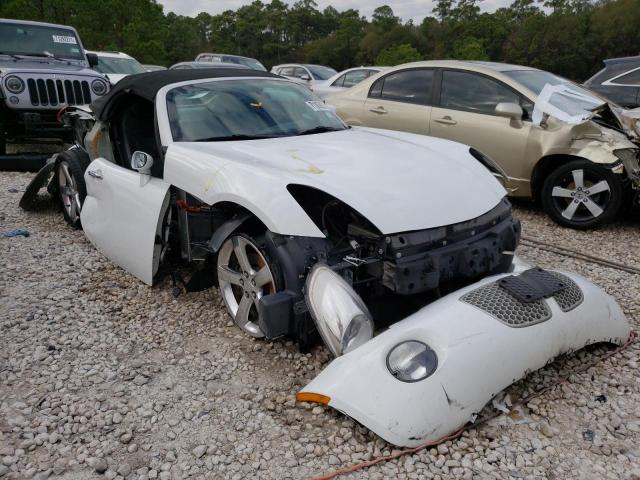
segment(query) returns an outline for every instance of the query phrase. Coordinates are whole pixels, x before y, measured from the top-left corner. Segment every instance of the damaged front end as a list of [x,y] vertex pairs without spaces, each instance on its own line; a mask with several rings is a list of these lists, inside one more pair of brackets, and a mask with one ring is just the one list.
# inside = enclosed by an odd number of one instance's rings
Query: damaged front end
[[[520,222],[513,218],[508,200],[504,199],[490,211],[475,219],[446,226],[423,230],[383,235],[363,217],[341,202],[317,191],[293,189],[297,199],[312,219],[316,220],[327,238],[296,237],[267,233],[264,249],[279,267],[284,288],[278,292],[261,298],[259,304],[261,330],[268,339],[286,335],[297,339],[302,346],[313,343],[312,337],[318,331],[335,355],[344,354],[348,343],[351,349],[372,337],[374,320],[376,328],[396,321],[446,293],[490,275],[509,271],[520,234]],[[319,321],[316,304],[331,304],[332,314],[326,315],[326,321]],[[357,317],[364,322],[358,326],[350,322]],[[372,330],[370,336],[364,336],[361,327]],[[341,319],[331,327],[332,317]],[[351,344],[352,337],[360,339]]]
[[[640,204],[638,192],[640,188],[640,109],[631,110],[625,109],[583,90],[578,90],[567,84],[545,85],[535,103],[532,115],[532,122],[545,130],[558,132],[552,144],[547,146],[548,150],[545,154],[570,154],[610,168],[613,173],[624,175],[626,184],[636,192],[634,204]],[[557,146],[562,143],[568,144],[568,151]]]
[[574,351],[596,342],[624,343],[630,335],[630,326],[614,299],[579,275],[533,268],[514,275],[503,274],[490,277],[451,293],[416,312],[362,345],[335,359],[297,395],[298,400],[322,403],[338,410],[354,419],[394,445],[411,447],[439,439],[450,434],[474,419],[484,406],[499,392],[530,372],[542,367],[558,355]]
[[[94,127],[95,119],[89,108],[85,106],[73,106],[62,109],[57,115],[57,121],[74,132],[75,138],[73,145],[67,151],[81,150],[85,152],[85,137],[90,130]],[[36,200],[39,192],[42,188],[47,187],[47,191],[53,195],[57,192],[58,187],[55,176],[55,171],[59,160],[60,154],[56,153],[51,156],[33,178],[27,187],[20,201],[19,206],[26,211],[31,210],[37,204]]]

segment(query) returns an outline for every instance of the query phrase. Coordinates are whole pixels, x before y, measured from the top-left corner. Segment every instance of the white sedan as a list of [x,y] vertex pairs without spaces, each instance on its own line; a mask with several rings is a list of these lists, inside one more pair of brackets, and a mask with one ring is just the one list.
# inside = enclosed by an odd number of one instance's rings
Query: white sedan
[[449,434],[471,419],[494,394],[557,355],[598,341],[625,342],[630,326],[614,300],[579,275],[525,267],[513,259],[520,231],[490,159],[462,144],[413,134],[348,127],[304,86],[265,72],[226,69],[158,71],[125,78],[89,111],[77,109],[62,114],[79,135],[76,147],[52,158],[29,187],[20,204],[28,209],[35,193],[53,175],[49,189],[59,197],[66,221],[82,228],[93,245],[116,264],[149,285],[179,261],[193,264],[192,277],[183,284],[188,292],[217,285],[231,319],[248,335],[270,339],[288,335],[306,349],[319,337],[337,358],[298,394],[298,400],[324,403],[346,413],[395,445],[414,445]]
[[91,51],[85,52],[97,55],[98,61],[97,65],[93,68],[97,71],[104,74],[109,80],[113,86],[128,75],[144,73],[148,70],[134,58],[125,53],[121,52]]
[[342,91],[359,83],[369,77],[383,71],[386,67],[377,67],[357,67],[348,69],[337,73],[327,80],[315,84],[310,88],[316,95],[322,99],[325,99],[328,95]]

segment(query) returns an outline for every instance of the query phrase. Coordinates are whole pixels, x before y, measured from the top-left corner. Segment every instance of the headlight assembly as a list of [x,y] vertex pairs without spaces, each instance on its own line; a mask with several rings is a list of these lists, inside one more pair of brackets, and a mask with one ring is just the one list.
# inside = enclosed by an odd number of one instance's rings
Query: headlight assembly
[[409,383],[421,381],[433,374],[437,368],[438,360],[436,353],[427,345],[421,341],[410,340],[398,344],[387,354],[387,367],[390,373],[398,380]]
[[5,81],[5,85],[8,91],[14,94],[19,94],[23,92],[25,88],[24,81],[20,78],[16,76],[8,76]]
[[91,84],[91,88],[94,94],[100,96],[104,95],[107,91],[107,86],[105,82],[101,80],[94,80]]
[[373,320],[365,304],[349,284],[339,275],[326,265],[317,263],[312,269],[306,281],[306,302],[316,325],[325,343],[336,357],[349,352],[365,343],[373,337]]

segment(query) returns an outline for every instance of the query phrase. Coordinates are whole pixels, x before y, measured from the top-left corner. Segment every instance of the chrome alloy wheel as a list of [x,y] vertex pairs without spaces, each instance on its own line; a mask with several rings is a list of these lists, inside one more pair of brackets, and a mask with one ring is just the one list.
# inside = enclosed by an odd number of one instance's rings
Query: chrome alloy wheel
[[244,331],[254,337],[264,337],[258,323],[258,303],[261,297],[276,292],[276,286],[274,276],[266,259],[258,247],[248,237],[241,235],[234,235],[225,241],[218,253],[217,264],[217,272],[220,291],[228,311],[236,324]]
[[75,223],[79,222],[82,203],[77,187],[76,182],[66,161],[61,161],[58,167],[58,179],[60,195],[63,207],[70,222]]
[[552,196],[557,207],[563,217],[569,220],[586,220],[590,218],[596,218],[603,214],[607,207],[610,201],[610,187],[607,181],[594,178],[585,178],[585,171],[581,169],[571,171],[571,179],[565,179],[566,187],[558,186],[554,186],[552,190]]

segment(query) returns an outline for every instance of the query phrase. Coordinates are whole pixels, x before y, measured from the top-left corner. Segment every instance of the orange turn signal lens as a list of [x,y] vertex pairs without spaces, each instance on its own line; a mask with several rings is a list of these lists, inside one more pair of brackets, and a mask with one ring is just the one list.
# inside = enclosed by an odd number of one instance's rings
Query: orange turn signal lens
[[300,392],[296,394],[296,400],[302,402],[306,402],[317,403],[325,405],[328,405],[330,401],[330,397],[323,395],[315,393],[307,392]]

